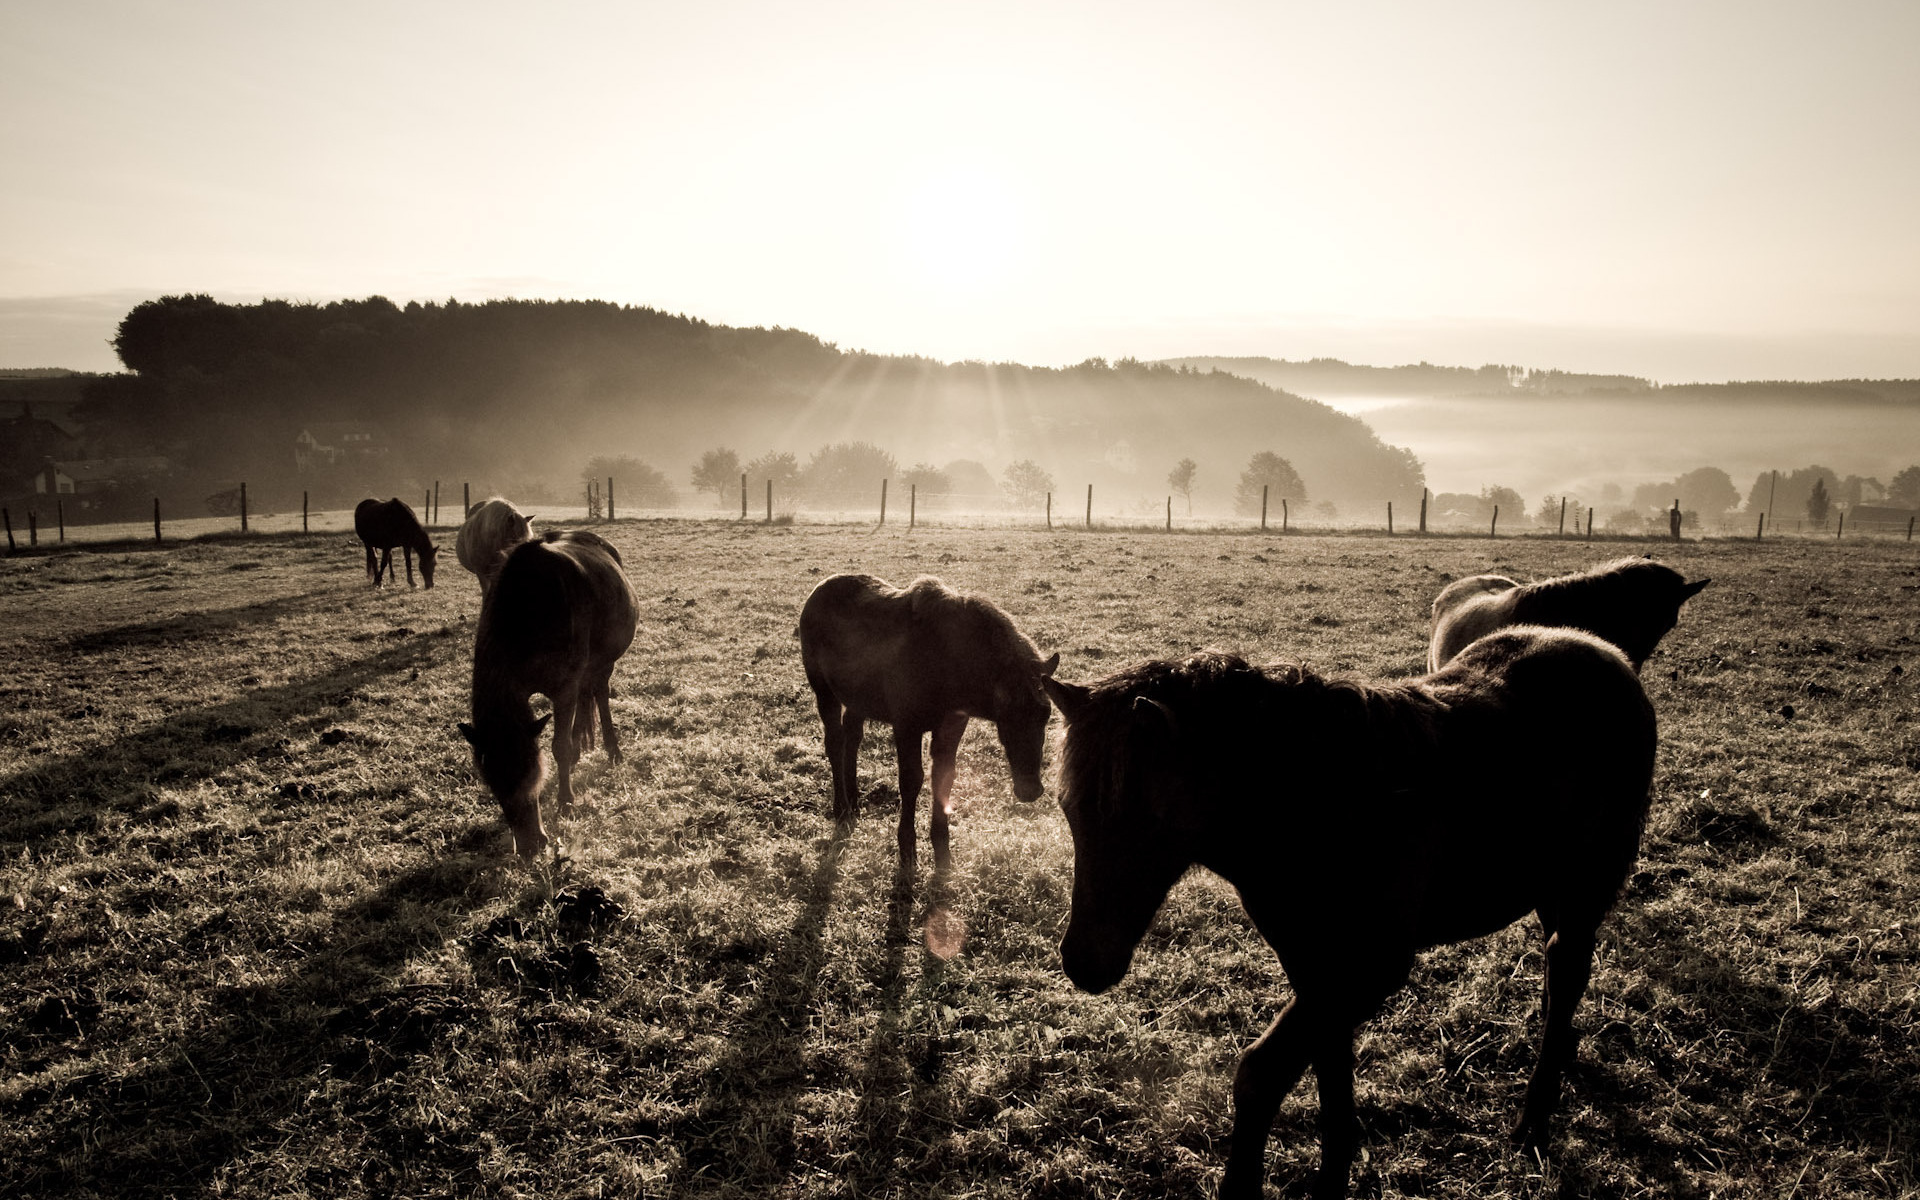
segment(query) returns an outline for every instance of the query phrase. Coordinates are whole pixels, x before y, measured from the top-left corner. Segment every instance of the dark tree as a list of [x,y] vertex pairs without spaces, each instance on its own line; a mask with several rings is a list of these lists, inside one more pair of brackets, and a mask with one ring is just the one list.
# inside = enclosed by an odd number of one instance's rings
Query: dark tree
[[1896,506],[1911,509],[1920,509],[1920,465],[1906,467],[1895,474],[1887,489],[1887,501]]
[[1023,459],[1010,464],[1004,473],[1001,488],[1011,506],[1021,509],[1032,509],[1041,507],[1049,493],[1055,489],[1053,477],[1033,461]]
[[1305,485],[1289,461],[1271,452],[1263,451],[1253,455],[1246,470],[1242,472],[1236,491],[1236,511],[1242,515],[1258,515],[1261,510],[1264,487],[1269,504],[1276,504],[1281,500],[1304,501],[1307,497]]
[[1805,507],[1808,517],[1816,527],[1824,525],[1831,508],[1831,499],[1823,479],[1815,478],[1812,488],[1805,503]]
[[1191,515],[1191,496],[1198,465],[1190,458],[1182,458],[1168,474],[1167,481],[1173,492],[1183,497],[1188,515]]
[[725,504],[734,488],[738,487],[738,479],[741,472],[737,452],[727,448],[718,448],[704,452],[692,471],[691,482],[697,491],[713,493],[721,504]]

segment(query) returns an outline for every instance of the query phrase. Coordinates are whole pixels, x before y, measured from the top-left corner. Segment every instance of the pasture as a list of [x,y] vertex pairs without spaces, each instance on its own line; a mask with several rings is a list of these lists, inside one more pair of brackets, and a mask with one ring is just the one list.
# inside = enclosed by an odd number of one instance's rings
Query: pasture
[[[1898,542],[1628,543],[750,525],[667,520],[597,526],[621,551],[641,602],[639,634],[613,678],[625,763],[589,756],[574,776],[586,806],[559,826],[565,857],[524,865],[461,740],[480,588],[447,557],[434,591],[367,587],[360,544],[339,532],[23,555],[0,561],[0,1195],[27,1196],[1185,1196],[1210,1194],[1224,1162],[1234,1061],[1285,996],[1281,971],[1222,883],[1196,874],[1178,885],[1122,985],[1100,998],[1074,992],[1054,948],[1067,911],[1072,848],[1053,796],[1020,805],[990,727],[975,721],[961,750],[951,876],[896,878],[891,738],[870,730],[860,766],[867,805],[850,837],[833,837],[828,766],[793,632],[801,601],[825,574],[860,569],[900,582],[924,572],[997,600],[1070,681],[1206,645],[1373,677],[1416,674],[1425,660],[1428,602],[1448,580],[1487,570],[1536,579],[1646,548],[1688,575],[1713,577],[1644,670],[1662,737],[1644,858],[1602,936],[1573,1066],[1544,1161],[1506,1143],[1537,1048],[1541,947],[1533,922],[1429,955],[1356,1042],[1360,1196],[1915,1196],[1920,1181],[1920,551]],[[1301,1195],[1316,1160],[1313,1089],[1302,1085],[1283,1108],[1269,1148],[1270,1187]]]

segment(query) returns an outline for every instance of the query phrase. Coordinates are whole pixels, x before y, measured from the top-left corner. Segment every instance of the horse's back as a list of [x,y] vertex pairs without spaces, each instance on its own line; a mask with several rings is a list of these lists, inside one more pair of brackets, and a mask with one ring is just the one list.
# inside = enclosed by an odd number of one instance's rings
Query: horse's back
[[1488,574],[1468,577],[1451,583],[1436,596],[1432,606],[1433,627],[1429,649],[1428,670],[1436,671],[1473,641],[1509,623],[1513,599],[1521,585],[1508,577]]
[[471,572],[484,578],[489,571],[497,570],[506,552],[532,536],[532,521],[504,499],[490,498],[474,508],[456,535],[455,548],[458,561]]
[[628,648],[637,628],[638,604],[623,569],[597,538],[585,539],[562,533],[553,540],[527,540],[508,553],[483,607],[476,643],[476,659],[518,665],[536,673],[584,669],[593,665],[608,666]]
[[368,498],[360,502],[355,508],[355,532],[360,539],[375,547],[388,548],[416,540],[425,541],[425,533],[411,507],[397,497],[384,501]]

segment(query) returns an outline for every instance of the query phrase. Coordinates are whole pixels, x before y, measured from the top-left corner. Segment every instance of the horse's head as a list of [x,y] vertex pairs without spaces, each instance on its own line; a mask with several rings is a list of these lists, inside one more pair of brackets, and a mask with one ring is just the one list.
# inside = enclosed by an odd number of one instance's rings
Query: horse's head
[[434,586],[434,578],[438,549],[430,543],[419,551],[419,561],[425,588],[430,589]]
[[1042,773],[1046,727],[1053,709],[1040,685],[1049,681],[1060,660],[1056,653],[1046,660],[1025,662],[1014,677],[1001,680],[997,698],[1000,714],[996,724],[998,735],[1008,758],[1016,797],[1023,802],[1034,802],[1044,793]]
[[502,805],[504,817],[513,832],[517,853],[530,858],[547,844],[548,838],[541,821],[539,798],[546,779],[545,760],[539,745],[540,735],[551,715],[528,721],[512,716],[479,719],[476,724],[460,723],[460,731],[473,750],[476,771]]
[[1182,763],[1180,719],[1170,704],[1146,693],[1150,686],[1128,672],[1090,688],[1048,678],[1041,685],[1067,722],[1059,800],[1071,830],[1074,848],[1074,875],[1070,921],[1061,944],[1062,967],[1078,988],[1099,993],[1119,982],[1167,893],[1193,860],[1174,814],[1191,807]]

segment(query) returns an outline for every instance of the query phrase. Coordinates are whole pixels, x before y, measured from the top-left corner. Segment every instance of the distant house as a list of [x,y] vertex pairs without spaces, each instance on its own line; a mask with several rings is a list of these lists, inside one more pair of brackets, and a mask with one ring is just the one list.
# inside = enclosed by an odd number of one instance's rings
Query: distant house
[[31,405],[24,405],[22,414],[0,419],[0,474],[11,480],[23,480],[32,474],[48,459],[75,459],[81,455],[81,441],[59,424],[35,414]]
[[311,423],[302,427],[293,445],[297,469],[302,472],[336,465],[351,459],[381,457],[389,452],[383,436],[376,426],[361,422],[329,421]]
[[168,458],[158,456],[143,457],[61,460],[46,459],[34,479],[34,491],[38,494],[87,496],[110,492],[122,487],[170,474],[173,466]]

